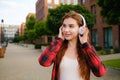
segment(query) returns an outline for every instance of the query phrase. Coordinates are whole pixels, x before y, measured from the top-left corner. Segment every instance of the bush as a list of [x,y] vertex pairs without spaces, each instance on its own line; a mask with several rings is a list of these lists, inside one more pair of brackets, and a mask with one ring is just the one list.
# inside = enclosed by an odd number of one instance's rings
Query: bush
[[105,55],[108,54],[112,54],[111,53],[110,49],[106,49],[105,52],[104,56]]
[[113,54],[115,53],[113,49],[106,49],[102,50],[99,50],[97,51],[99,55],[102,55]]
[[35,44],[35,49],[41,49],[41,44]]
[[120,48],[117,48],[115,49],[114,50],[115,53],[120,53]]
[[106,55],[108,53],[104,50],[101,50],[97,51],[99,55]]
[[41,49],[41,46],[47,46],[51,44],[49,43],[45,43],[47,44],[35,44],[35,49]]
[[102,47],[100,46],[95,46],[95,49],[98,51],[102,50]]
[[115,54],[115,53],[114,49],[112,49],[110,50],[111,54]]

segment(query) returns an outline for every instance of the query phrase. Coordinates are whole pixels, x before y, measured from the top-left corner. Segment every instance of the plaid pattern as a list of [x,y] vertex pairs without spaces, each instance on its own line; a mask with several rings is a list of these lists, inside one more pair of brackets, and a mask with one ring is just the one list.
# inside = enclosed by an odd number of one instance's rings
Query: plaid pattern
[[[52,72],[52,79],[50,80],[59,80],[57,76],[58,76],[56,70],[57,72],[56,67],[56,55],[60,48],[62,44],[63,40],[59,38],[58,38],[53,42],[52,43],[52,44],[45,49],[41,54],[38,59],[39,63],[43,66],[47,67],[51,65],[53,62],[54,64]],[[82,48],[82,50],[87,61],[87,62],[91,69],[94,75],[98,77],[103,76],[105,74],[106,70],[105,66],[103,65],[101,61],[97,55],[95,50],[94,47],[87,43],[84,43],[81,48]]]

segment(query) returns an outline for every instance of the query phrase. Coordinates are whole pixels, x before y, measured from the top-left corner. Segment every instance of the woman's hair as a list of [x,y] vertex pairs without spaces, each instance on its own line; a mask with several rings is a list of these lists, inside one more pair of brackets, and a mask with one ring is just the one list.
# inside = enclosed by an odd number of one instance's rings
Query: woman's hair
[[[90,71],[89,66],[88,66],[86,61],[83,55],[83,53],[81,49],[81,44],[79,40],[79,37],[78,37],[76,46],[78,55],[78,58],[77,58],[79,65],[79,72],[81,77],[85,80],[90,80]],[[68,40],[64,40],[62,45],[60,49],[57,54],[57,68],[59,74],[60,72],[59,67],[62,59],[64,55],[66,50],[68,47]],[[78,13],[74,11],[71,11],[67,13],[63,16],[62,21],[62,23],[65,19],[70,18],[74,18],[72,19],[76,20],[77,24],[80,26],[82,26],[83,22],[82,24],[82,19],[79,14],[80,13]]]
[[71,11],[67,13],[62,17],[62,24],[63,22],[66,18],[72,18],[76,20],[78,25],[81,26],[83,25],[83,22],[81,17],[80,14],[74,11]]

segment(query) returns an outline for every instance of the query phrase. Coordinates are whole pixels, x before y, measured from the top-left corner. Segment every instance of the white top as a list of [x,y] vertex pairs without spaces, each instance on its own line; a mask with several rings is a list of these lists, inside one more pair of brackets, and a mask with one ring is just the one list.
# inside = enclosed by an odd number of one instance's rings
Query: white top
[[61,62],[60,67],[60,80],[82,80],[82,79],[79,74],[79,69],[78,71],[79,68],[77,59],[73,59],[69,58],[66,56],[64,56]]

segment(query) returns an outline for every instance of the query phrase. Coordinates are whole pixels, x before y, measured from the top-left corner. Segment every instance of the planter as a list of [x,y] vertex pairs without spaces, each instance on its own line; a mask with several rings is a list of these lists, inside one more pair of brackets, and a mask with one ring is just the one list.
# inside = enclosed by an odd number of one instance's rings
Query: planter
[[0,58],[3,58],[5,53],[6,47],[2,47],[1,49],[0,47]]
[[3,48],[0,48],[0,58],[3,58],[4,56],[4,52]]

